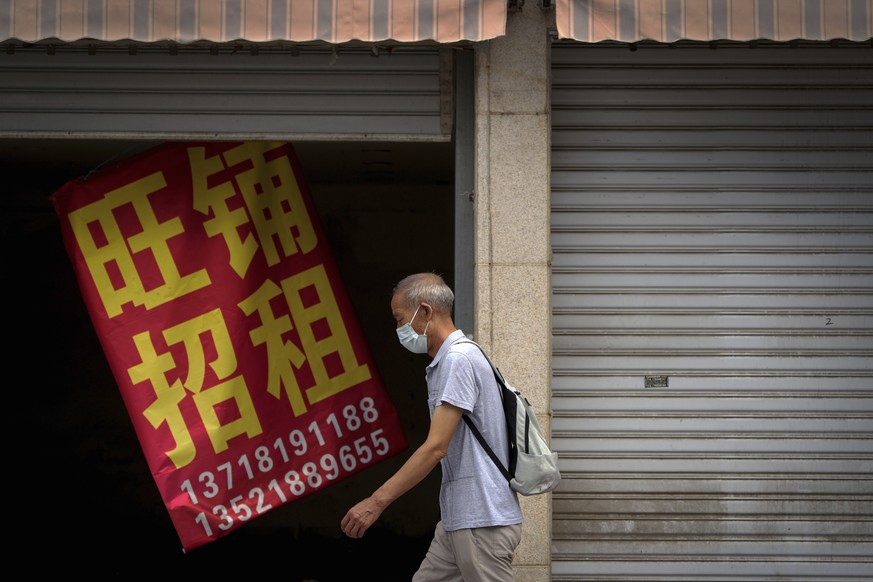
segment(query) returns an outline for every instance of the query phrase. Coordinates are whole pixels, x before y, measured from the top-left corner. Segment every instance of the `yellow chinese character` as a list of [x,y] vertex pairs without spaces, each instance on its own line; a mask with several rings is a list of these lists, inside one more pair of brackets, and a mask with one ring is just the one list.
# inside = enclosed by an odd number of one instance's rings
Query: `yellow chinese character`
[[[262,428],[245,382],[241,376],[231,377],[237,370],[237,361],[226,325],[219,308],[164,330],[163,334],[168,346],[181,344],[184,348],[188,366],[184,380],[167,385],[166,373],[178,367],[171,353],[157,354],[147,331],[133,338],[143,363],[130,368],[128,372],[134,384],[149,380],[158,398],[144,410],[144,415],[155,428],[166,422],[177,444],[176,448],[166,453],[177,468],[187,465],[196,457],[196,449],[187,426],[178,406],[189,392],[193,394],[193,399],[213,448],[216,453],[226,450],[230,439],[245,433],[249,438],[262,434]],[[206,373],[206,357],[203,342],[211,339],[215,355],[209,366],[221,382],[203,390]],[[218,409],[228,410],[231,399],[234,405],[234,418],[223,422],[217,413]]]
[[[235,175],[268,265],[273,266],[283,258],[295,255],[298,251],[305,254],[316,248],[317,240],[313,226],[288,157],[283,155],[267,160],[263,154],[283,145],[279,143],[257,142],[248,142],[225,152],[224,157],[230,166],[249,160],[254,166]],[[277,250],[274,240],[278,240],[282,250],[282,255]]]
[[[159,223],[147,196],[167,186],[163,175],[158,172],[107,193],[103,199],[70,213],[69,217],[73,231],[105,309],[110,318],[122,314],[123,304],[143,305],[150,309],[209,285],[210,281],[205,269],[186,276],[180,275],[167,241],[183,233],[184,229],[178,217]],[[162,278],[159,284],[146,287],[136,267],[134,256],[148,251]],[[113,211],[127,205],[132,207],[139,222],[140,231],[127,237],[116,221]]]
[[212,217],[203,222],[208,237],[222,235],[230,255],[230,265],[239,276],[243,278],[258,248],[257,242],[252,234],[248,234],[242,240],[239,228],[249,222],[249,218],[244,207],[239,207],[232,210],[228,207],[228,201],[237,195],[231,181],[220,182],[209,188],[208,183],[209,178],[225,169],[224,163],[219,156],[205,158],[205,147],[193,147],[187,149],[192,175],[194,209],[204,214],[212,213]]
[[[283,280],[281,285],[316,384],[306,392],[309,402],[314,403],[368,380],[371,376],[368,366],[359,364],[325,270],[323,266],[319,265]],[[330,377],[324,360],[335,356],[341,364],[342,372]],[[302,295],[303,291],[316,297],[317,301],[307,304]],[[315,334],[316,325],[322,332]]]

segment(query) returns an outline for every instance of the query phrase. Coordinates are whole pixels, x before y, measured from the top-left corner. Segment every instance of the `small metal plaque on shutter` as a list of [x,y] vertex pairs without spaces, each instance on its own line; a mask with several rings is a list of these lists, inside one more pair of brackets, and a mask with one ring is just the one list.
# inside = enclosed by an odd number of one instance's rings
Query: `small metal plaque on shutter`
[[668,376],[664,375],[659,375],[655,376],[645,376],[645,388],[660,387],[668,387]]

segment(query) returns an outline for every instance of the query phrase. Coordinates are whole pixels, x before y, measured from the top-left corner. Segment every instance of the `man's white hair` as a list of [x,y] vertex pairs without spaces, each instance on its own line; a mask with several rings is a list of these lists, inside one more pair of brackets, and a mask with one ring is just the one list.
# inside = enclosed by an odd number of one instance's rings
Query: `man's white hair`
[[454,296],[453,292],[440,275],[433,273],[417,273],[404,278],[394,287],[393,295],[400,294],[405,304],[411,306],[425,302],[431,305],[437,310],[451,314],[453,308]]

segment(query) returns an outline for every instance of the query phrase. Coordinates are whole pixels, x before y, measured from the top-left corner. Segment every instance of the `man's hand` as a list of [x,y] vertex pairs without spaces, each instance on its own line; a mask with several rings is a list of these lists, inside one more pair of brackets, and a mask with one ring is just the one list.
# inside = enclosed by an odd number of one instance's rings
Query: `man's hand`
[[383,510],[373,498],[370,497],[357,504],[349,510],[341,522],[341,529],[349,538],[361,538],[366,531],[378,518],[381,514]]
[[341,522],[341,531],[351,538],[360,538],[391,503],[421,481],[439,464],[440,460],[446,456],[449,444],[460,421],[463,410],[451,404],[443,403],[434,411],[427,439],[410,457],[396,473],[369,497],[351,508]]

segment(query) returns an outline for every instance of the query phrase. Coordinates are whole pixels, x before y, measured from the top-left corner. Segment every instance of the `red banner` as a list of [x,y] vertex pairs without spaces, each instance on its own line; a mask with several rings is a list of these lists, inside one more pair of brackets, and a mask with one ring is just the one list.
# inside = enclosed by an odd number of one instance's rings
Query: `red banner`
[[313,493],[403,451],[407,445],[395,409],[384,391],[329,249],[292,147],[281,142],[213,143],[168,143],[64,185],[52,198],[82,294],[156,482],[186,552],[201,546],[274,508]]

